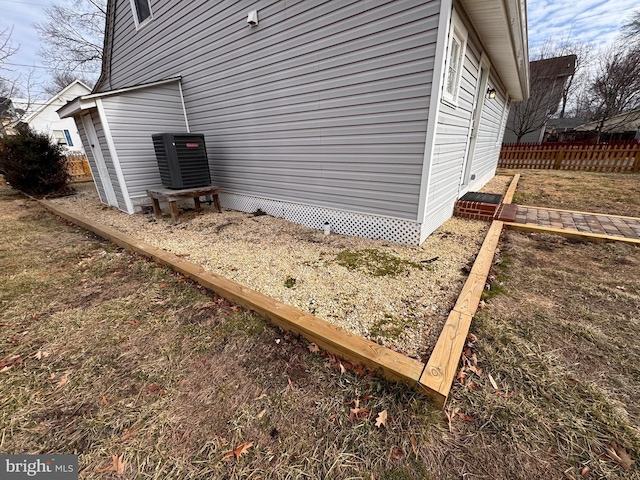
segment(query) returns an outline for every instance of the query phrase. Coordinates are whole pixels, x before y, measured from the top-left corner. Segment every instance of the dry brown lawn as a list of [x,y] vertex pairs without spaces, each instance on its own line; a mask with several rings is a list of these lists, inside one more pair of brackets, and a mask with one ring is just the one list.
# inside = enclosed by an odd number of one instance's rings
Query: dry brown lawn
[[520,172],[521,176],[513,202],[524,205],[627,216],[640,217],[640,175],[632,173],[607,173],[568,171],[540,170],[519,170],[499,169],[499,174],[510,175]]
[[[410,388],[341,369],[340,365],[300,339],[268,326],[264,320],[229,303],[167,269],[123,251],[75,227],[60,222],[37,205],[5,187],[0,188],[0,362],[17,357],[0,372],[0,453],[79,453],[82,479],[206,479],[210,478],[295,479],[523,479],[640,478],[636,464],[624,469],[640,452],[640,417],[636,400],[640,392],[640,249],[629,245],[578,243],[557,237],[507,232],[503,238],[483,307],[475,319],[466,353],[471,365],[457,381],[445,413],[435,410]],[[110,465],[113,455],[123,456],[124,475],[96,472]],[[386,410],[386,424],[377,428],[375,419]]]

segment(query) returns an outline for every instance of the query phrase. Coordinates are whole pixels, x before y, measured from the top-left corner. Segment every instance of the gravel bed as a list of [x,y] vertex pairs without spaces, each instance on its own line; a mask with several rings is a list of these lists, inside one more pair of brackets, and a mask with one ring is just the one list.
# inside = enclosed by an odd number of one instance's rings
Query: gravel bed
[[[226,210],[220,214],[204,203],[201,213],[188,208],[180,214],[181,223],[173,225],[168,214],[156,221],[152,213],[129,215],[100,203],[92,183],[76,184],[77,195],[52,200],[57,204],[84,217],[114,228],[157,247],[178,255],[213,272],[365,337],[415,358],[425,358],[431,351],[466,278],[464,270],[474,259],[488,229],[488,223],[456,218],[449,219],[419,247],[410,247],[389,242],[330,234],[326,237],[322,232],[269,216]],[[495,177],[486,188],[495,193],[505,193],[510,177]]]

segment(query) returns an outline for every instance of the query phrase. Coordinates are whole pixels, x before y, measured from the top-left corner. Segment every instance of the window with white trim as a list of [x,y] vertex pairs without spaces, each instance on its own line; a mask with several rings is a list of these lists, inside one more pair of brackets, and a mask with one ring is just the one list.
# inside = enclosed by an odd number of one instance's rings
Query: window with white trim
[[445,67],[445,77],[443,95],[444,100],[455,105],[457,104],[460,83],[464,62],[468,33],[461,21],[455,10],[453,10],[452,15]]
[[66,130],[53,130],[53,136],[55,141],[58,145],[62,145],[73,146],[73,143],[69,131],[65,129]]
[[145,24],[152,19],[152,15],[150,3],[150,0],[130,0],[135,24],[137,29],[141,28]]

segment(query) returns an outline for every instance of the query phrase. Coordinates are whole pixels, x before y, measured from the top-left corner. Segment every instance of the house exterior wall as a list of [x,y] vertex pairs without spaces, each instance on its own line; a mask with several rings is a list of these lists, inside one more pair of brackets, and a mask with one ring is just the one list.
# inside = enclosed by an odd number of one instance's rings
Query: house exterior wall
[[494,73],[490,72],[487,88],[492,88],[496,90],[496,97],[492,99],[485,99],[476,136],[476,142],[471,169],[471,173],[475,180],[470,180],[468,191],[479,190],[490,179],[494,176],[498,161],[504,127],[503,123],[508,113],[504,108],[507,101],[507,94],[498,82]]
[[73,119],[77,128],[79,136],[81,139],[82,143],[88,147],[85,152],[91,171],[93,180],[101,202],[107,204],[107,199],[99,174],[95,158],[94,158],[86,132],[80,115],[76,115]]
[[127,193],[133,204],[150,203],[145,192],[149,188],[162,186],[160,175],[151,136],[155,133],[172,132],[187,132],[188,128],[185,119],[178,81],[172,83],[106,96],[101,99],[102,105],[117,154],[117,158],[127,189]]
[[[213,180],[228,193],[417,221],[422,169],[440,2],[410,0],[367,2],[356,1],[322,2],[240,1],[215,4],[201,0],[186,3],[167,0],[152,1],[153,20],[136,32],[129,0],[117,0],[111,73],[99,88],[100,92],[182,75],[185,104],[191,131],[205,134]],[[249,27],[246,22],[247,11],[255,9],[259,12],[259,27]]]
[[96,132],[100,148],[104,157],[106,166],[115,194],[117,206],[120,210],[127,211],[127,204],[120,180],[119,180],[114,161],[110,153],[109,147],[103,126],[103,124],[98,113],[94,108],[90,112],[91,119]]
[[72,151],[83,151],[83,143],[73,118],[60,119],[57,113],[57,110],[71,100],[79,96],[88,94],[90,91],[81,84],[72,85],[62,93],[46,102],[41,108],[28,118],[28,125],[37,131],[48,135],[53,138],[53,130],[69,131],[73,146],[68,144],[65,148]]
[[457,104],[456,106],[444,102],[440,103],[437,119],[435,142],[432,159],[431,174],[429,178],[428,196],[426,200],[426,208],[425,217],[422,229],[422,238],[426,237],[444,221],[452,215],[454,204],[459,195],[461,178],[463,173],[464,161],[468,146],[474,100],[479,71],[480,51],[472,35],[468,36]]

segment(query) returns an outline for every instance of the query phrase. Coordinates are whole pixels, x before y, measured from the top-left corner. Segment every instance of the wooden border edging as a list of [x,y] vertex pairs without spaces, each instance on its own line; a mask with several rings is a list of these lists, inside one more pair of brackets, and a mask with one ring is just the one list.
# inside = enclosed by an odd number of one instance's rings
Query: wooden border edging
[[424,368],[423,363],[358,336],[318,318],[266,296],[184,260],[178,256],[143,242],[109,227],[78,217],[46,200],[39,202],[53,213],[126,249],[150,258],[158,263],[166,265],[188,277],[230,301],[259,314],[285,330],[297,333],[314,342],[320,347],[345,359],[361,363],[375,370],[380,370],[386,379],[404,382],[433,398],[434,393],[419,384],[420,376]]
[[558,235],[579,240],[598,242],[621,242],[636,245],[640,245],[640,239],[629,238],[620,236],[614,236],[587,232],[583,232],[576,230],[570,230],[536,225],[511,222],[505,222],[504,226],[511,229],[532,233],[545,233]]
[[520,178],[520,173],[516,174],[515,174],[505,195],[502,203],[509,204],[511,204],[517,187],[518,182]]
[[[445,325],[431,354],[420,379],[420,384],[429,391],[436,392],[430,396],[439,408],[444,408],[448,396],[457,372],[458,365],[470,327],[472,319],[476,312],[482,295],[504,223],[495,219],[491,225],[467,279],[453,309],[446,320]],[[502,203],[510,204],[512,200],[521,174],[515,174],[505,195]]]
[[[467,335],[482,294],[504,223],[497,220],[493,221],[455,305],[448,317],[427,363],[413,359],[351,333],[341,328],[204,269],[177,256],[114,229],[74,215],[46,200],[40,200],[41,204],[55,214],[66,220],[90,231],[130,251],[138,253],[179,272],[230,301],[256,312],[284,330],[295,332],[314,342],[320,347],[342,358],[361,363],[370,368],[381,371],[382,375],[389,380],[404,382],[430,398],[437,408],[443,409],[450,392]],[[520,175],[516,173],[502,203],[511,203]]]

